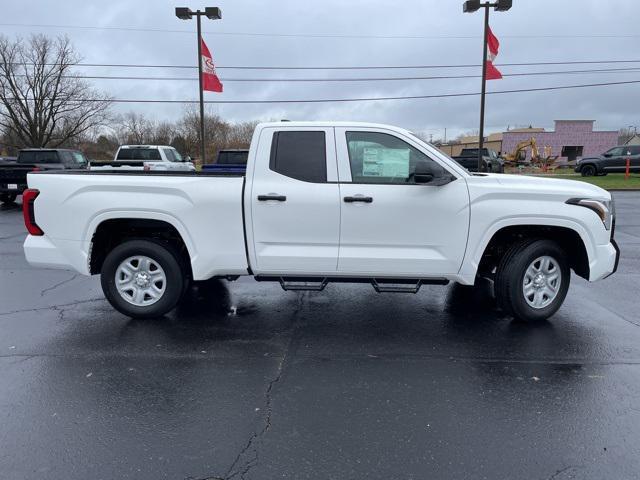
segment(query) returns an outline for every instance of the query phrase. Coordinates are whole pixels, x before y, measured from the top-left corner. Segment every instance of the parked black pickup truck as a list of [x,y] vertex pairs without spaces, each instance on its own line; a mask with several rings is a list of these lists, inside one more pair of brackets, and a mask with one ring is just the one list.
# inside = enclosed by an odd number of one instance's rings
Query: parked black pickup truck
[[[460,155],[451,157],[470,172],[478,172],[478,148],[463,148]],[[504,172],[504,162],[493,149],[483,148],[482,153],[484,165],[483,171],[487,172],[500,173]]]
[[626,170],[626,160],[630,159],[630,172],[640,172],[640,145],[628,145],[615,147],[596,157],[588,157],[580,159],[576,162],[575,172],[579,173],[583,176],[605,175],[608,173],[624,173]]
[[17,158],[13,160],[0,160],[0,203],[12,203],[27,187],[27,173],[40,170],[83,169],[87,168],[88,162],[84,155],[77,150],[61,149],[24,149],[19,151]]

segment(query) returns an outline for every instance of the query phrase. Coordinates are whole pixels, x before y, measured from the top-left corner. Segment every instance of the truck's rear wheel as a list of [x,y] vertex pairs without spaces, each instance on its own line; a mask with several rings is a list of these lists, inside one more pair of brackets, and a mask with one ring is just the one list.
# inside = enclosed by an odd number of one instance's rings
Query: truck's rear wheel
[[101,272],[101,283],[104,294],[114,308],[125,315],[135,318],[150,318],[162,316],[175,307],[184,290],[184,277],[179,258],[170,246],[163,243],[147,240],[129,240],[115,247],[105,258]]
[[549,318],[560,308],[566,296],[570,280],[570,269],[564,252],[555,242],[548,240],[530,240],[514,244],[502,258],[497,269],[494,287],[498,306],[508,313],[519,319],[527,321],[540,321]]
[[13,193],[2,193],[4,194],[0,194],[0,202],[3,203],[12,203],[16,200],[17,196],[17,194]]

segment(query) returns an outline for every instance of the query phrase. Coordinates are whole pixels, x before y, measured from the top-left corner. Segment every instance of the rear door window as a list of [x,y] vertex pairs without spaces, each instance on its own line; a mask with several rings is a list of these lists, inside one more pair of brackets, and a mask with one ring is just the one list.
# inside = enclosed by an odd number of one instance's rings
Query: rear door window
[[282,131],[274,133],[272,141],[269,169],[290,178],[313,183],[323,183],[327,181],[326,158],[326,148],[325,131]]

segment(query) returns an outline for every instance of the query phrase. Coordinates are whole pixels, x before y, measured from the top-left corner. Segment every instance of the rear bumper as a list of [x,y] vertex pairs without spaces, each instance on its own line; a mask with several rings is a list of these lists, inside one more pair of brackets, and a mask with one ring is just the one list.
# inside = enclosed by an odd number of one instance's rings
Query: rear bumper
[[612,239],[610,244],[597,246],[593,260],[590,263],[590,270],[589,281],[595,281],[600,280],[613,274],[617,270],[620,256],[620,250],[616,242]]
[[23,245],[25,256],[29,264],[33,266],[43,268],[66,269],[75,270],[85,275],[90,275],[87,260],[88,257],[83,248],[81,242],[66,240],[52,240],[45,235],[41,236],[28,235]]

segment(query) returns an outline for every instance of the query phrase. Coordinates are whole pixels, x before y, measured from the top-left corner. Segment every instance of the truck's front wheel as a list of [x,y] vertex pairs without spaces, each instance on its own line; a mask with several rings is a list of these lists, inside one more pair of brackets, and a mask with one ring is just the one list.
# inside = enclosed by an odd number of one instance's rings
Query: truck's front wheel
[[135,318],[152,318],[161,316],[173,309],[183,293],[184,279],[179,257],[169,246],[162,243],[148,240],[129,240],[115,247],[106,257],[101,270],[101,283],[104,294],[114,308],[125,315]]
[[498,305],[507,313],[519,319],[529,321],[540,321],[549,318],[560,308],[566,296],[570,280],[570,269],[564,252],[555,242],[548,240],[530,240],[515,244],[508,250],[501,260],[497,269],[494,287]]

